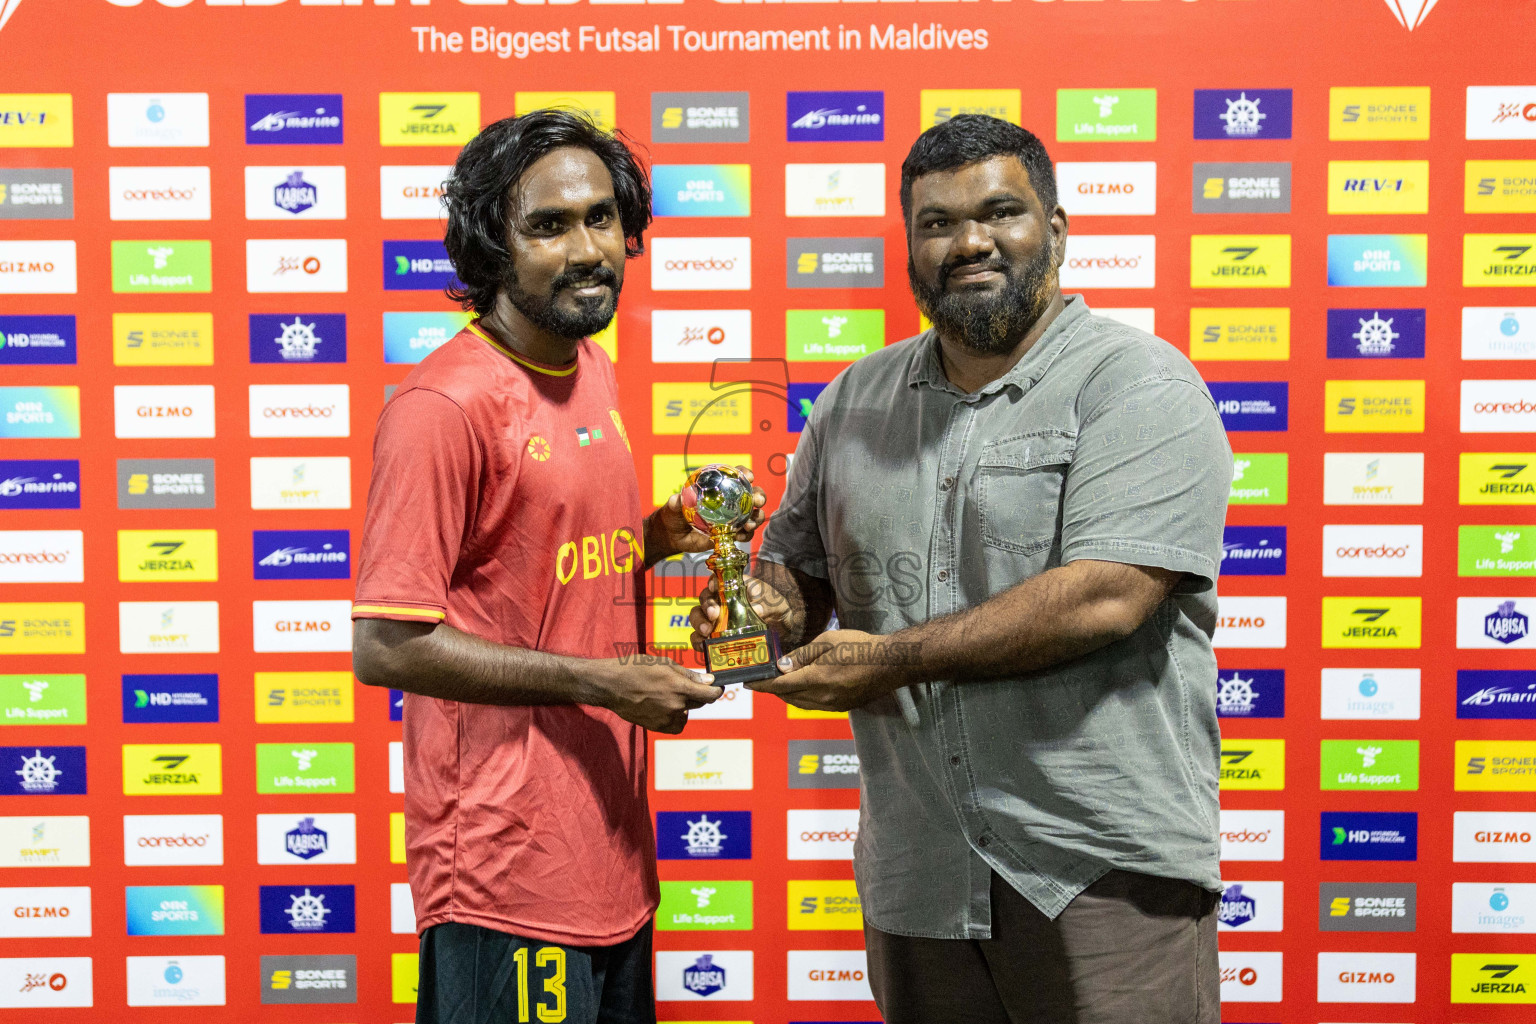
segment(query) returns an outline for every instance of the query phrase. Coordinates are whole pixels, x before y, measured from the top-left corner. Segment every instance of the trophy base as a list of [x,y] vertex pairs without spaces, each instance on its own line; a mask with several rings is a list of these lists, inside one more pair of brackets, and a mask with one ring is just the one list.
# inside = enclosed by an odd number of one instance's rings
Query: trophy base
[[705,667],[714,677],[714,684],[721,686],[773,678],[779,674],[776,664],[779,656],[779,647],[776,636],[763,626],[721,637],[709,637],[704,640]]

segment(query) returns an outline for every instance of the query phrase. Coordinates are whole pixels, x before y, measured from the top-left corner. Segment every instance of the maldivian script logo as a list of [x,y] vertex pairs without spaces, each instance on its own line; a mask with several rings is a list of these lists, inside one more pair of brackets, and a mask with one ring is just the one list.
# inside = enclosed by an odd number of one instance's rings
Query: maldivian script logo
[[1236,288],[1287,288],[1291,282],[1291,235],[1192,235],[1191,240],[1191,287]]
[[1322,600],[1322,647],[1327,648],[1419,648],[1421,644],[1421,597],[1334,597],[1324,596]]
[[91,1007],[93,1003],[92,957],[20,957],[0,959],[0,1006],[22,1008]]
[[386,93],[379,96],[380,126],[380,143],[386,146],[449,146],[460,148],[478,133],[480,126],[480,95],[474,92],[420,93]]
[[1425,309],[1379,308],[1364,309],[1328,309],[1327,314],[1327,358],[1357,358],[1368,359],[1425,357]]
[[1220,951],[1219,956],[1220,1002],[1278,1002],[1282,1000],[1283,954],[1279,952],[1238,952]]
[[342,144],[344,140],[343,106],[341,94],[246,94],[245,99],[245,140],[248,145],[300,144]]
[[[14,796],[53,795],[84,795],[87,791],[86,768],[86,748],[82,746],[27,746],[23,747],[0,747],[0,795]],[[4,629],[4,620],[0,620],[0,629]]]
[[246,286],[249,293],[333,293],[347,291],[347,239],[246,239]]
[[1481,139],[1536,139],[1536,86],[1468,86],[1466,94],[1466,127],[1465,136],[1468,140]]
[[1157,89],[1057,89],[1057,141],[1144,142],[1157,140]]
[[1290,139],[1292,131],[1292,91],[1288,89],[1196,89],[1194,96],[1194,138],[1199,139]]
[[879,91],[839,92],[791,92],[786,93],[786,118],[789,142],[836,141],[855,141],[878,142],[884,140],[884,93]]
[[687,143],[750,142],[750,95],[746,92],[651,92],[651,130],[653,142]]
[[69,168],[50,168],[16,169],[0,169],[0,219],[51,220],[58,219],[69,220],[74,218],[73,170]]
[[[73,146],[73,110],[71,94],[24,94],[0,93],[0,148],[65,148]],[[13,10],[16,0],[7,0],[0,8],[0,26]]]
[[1061,162],[1056,165],[1058,192],[1074,217],[1088,215],[1151,215],[1156,213],[1156,161],[1124,162]]
[[217,674],[123,674],[122,679],[122,718],[125,723],[134,724],[181,722],[213,723],[219,721],[219,687]]
[[683,165],[655,164],[652,169],[653,213],[659,217],[745,217],[751,215],[751,167],[745,164]]
[[1331,87],[1329,93],[1329,140],[1334,141],[1368,140],[1427,140],[1430,136],[1430,87]]

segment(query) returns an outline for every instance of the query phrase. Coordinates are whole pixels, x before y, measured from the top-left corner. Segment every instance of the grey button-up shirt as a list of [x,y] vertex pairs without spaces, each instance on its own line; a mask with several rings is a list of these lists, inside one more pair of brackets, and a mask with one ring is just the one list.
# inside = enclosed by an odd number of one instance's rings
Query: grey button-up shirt
[[785,499],[766,527],[760,556],[831,581],[842,625],[880,635],[980,604],[1024,580],[1077,559],[1096,559],[1160,567],[1189,575],[1133,636],[1051,669],[988,681],[935,681],[900,689],[850,713],[861,769],[861,815],[854,864],[866,921],[885,932],[935,938],[990,938],[989,872],[994,870],[1052,918],[1081,891],[1112,867],[1218,887],[1218,733],[1216,712],[1215,589],[1233,458],[1217,410],[1198,373],[1183,355],[1161,339],[1092,313],[1075,297],[1013,370],[969,395],[946,380],[931,330],[865,357],[840,374],[815,403],[791,466]]

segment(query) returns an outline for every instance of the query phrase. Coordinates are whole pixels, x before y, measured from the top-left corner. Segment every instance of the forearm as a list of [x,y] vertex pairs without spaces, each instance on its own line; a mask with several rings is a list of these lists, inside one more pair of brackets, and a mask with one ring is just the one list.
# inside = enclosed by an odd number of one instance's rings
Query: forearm
[[459,702],[498,705],[602,704],[608,692],[602,682],[606,663],[562,656],[501,645],[441,624],[433,626],[372,618],[355,622],[354,671],[361,682]]
[[778,563],[759,559],[752,574],[781,596],[785,606],[780,609],[777,624],[781,647],[785,652],[799,647],[822,632],[829,623],[834,605],[834,596],[829,582]]
[[968,610],[921,623],[890,635],[885,642],[894,646],[892,659],[905,683],[942,679],[985,679],[1018,675],[1062,664],[1129,636],[1159,606],[1181,574],[1117,563],[1083,560],[1037,575]]

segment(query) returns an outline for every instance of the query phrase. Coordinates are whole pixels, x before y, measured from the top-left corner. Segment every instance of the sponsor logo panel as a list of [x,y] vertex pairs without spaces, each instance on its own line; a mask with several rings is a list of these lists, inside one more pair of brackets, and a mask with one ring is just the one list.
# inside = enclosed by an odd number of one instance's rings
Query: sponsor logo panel
[[446,212],[443,202],[444,184],[452,172],[452,165],[383,165],[380,169],[380,217],[385,220],[403,220],[416,219],[440,221],[445,220]]
[[1531,598],[1506,597],[1457,597],[1457,647],[1462,649],[1477,648],[1496,650],[1515,650],[1532,646],[1528,614],[1536,604]]
[[350,793],[355,791],[354,748],[353,743],[261,743],[257,744],[257,793]]
[[253,649],[258,652],[350,652],[351,646],[350,602],[344,600],[266,601],[253,601]]
[[1512,359],[1536,359],[1536,307],[1462,307],[1462,359],[1469,360]]
[[1464,234],[1462,286],[1469,287],[1536,287],[1536,234]]
[[1328,285],[1333,286],[1370,287],[1422,287],[1426,284],[1427,264],[1427,235],[1421,234],[1377,235],[1329,235],[1327,243],[1328,253]]
[[1288,307],[1250,308],[1197,308],[1190,310],[1189,353],[1192,360],[1286,361],[1290,356],[1291,319]]
[[753,926],[753,882],[709,880],[705,881],[662,881],[660,899],[655,918],[657,931],[708,931],[751,930]]
[[201,815],[123,815],[124,865],[131,866],[223,865],[224,861],[223,816],[216,814]]
[[1326,596],[1322,598],[1322,648],[1419,648],[1421,644],[1422,597],[1348,597]]
[[705,951],[691,950],[687,951],[659,951],[655,954],[656,996],[657,1001],[695,1001],[708,1000],[713,1002],[753,1000],[753,978],[754,952],[749,950],[727,950]]
[[750,141],[750,94],[746,92],[651,92],[651,138],[656,143],[717,143]]
[[343,143],[345,131],[343,99],[341,94],[247,94],[244,99],[246,145],[279,145],[283,144],[338,145]]
[[78,460],[0,460],[0,510],[29,509],[79,509],[80,473]]
[[439,241],[387,240],[383,244],[383,285],[386,290],[419,290],[440,291],[457,283],[452,262],[443,243]]
[[1420,669],[1385,669],[1323,668],[1321,674],[1321,718],[1325,720],[1418,720],[1420,716]]
[[1220,810],[1219,836],[1221,861],[1283,861],[1285,840],[1284,810],[1236,810],[1224,808]]
[[285,165],[247,165],[244,169],[245,199],[245,216],[247,220],[342,220],[346,218],[346,168],[340,165]]
[[1283,954],[1279,952],[1248,952],[1220,951],[1219,956],[1220,984],[1220,1002],[1278,1002],[1282,1001]]
[[789,880],[788,885],[787,913],[789,930],[841,930],[862,931],[863,925],[860,900],[853,879],[837,880]]
[[1488,812],[1456,811],[1453,815],[1453,861],[1460,863],[1536,863],[1536,812],[1512,811]]
[[207,93],[107,93],[108,147],[207,147],[209,143],[209,98]]
[[165,886],[127,886],[125,891],[127,934],[131,936],[166,935],[192,936],[225,934],[225,893],[223,885],[169,885]]
[[76,530],[0,530],[0,583],[58,583],[83,582],[83,532]]
[[[37,168],[19,169],[0,169],[0,219],[50,220],[55,219],[74,219],[73,169],[68,168]],[[0,130],[0,146],[5,146],[4,133]]]
[[859,826],[859,813],[857,809],[792,809],[787,812],[787,860],[851,860]]
[[116,464],[118,508],[125,509],[215,508],[215,472],[213,459],[118,459]]
[[270,509],[346,509],[351,507],[351,466],[349,457],[252,457],[250,465],[252,508],[257,510]]
[[278,935],[348,933],[355,933],[355,894],[353,885],[262,885],[259,889],[259,917],[261,933]]
[[1062,287],[1070,289],[1085,288],[1153,288],[1156,282],[1156,235],[1073,235],[1068,237],[1066,259],[1060,270]]
[[1152,215],[1156,213],[1156,161],[1125,162],[1061,162],[1056,165],[1057,187],[1064,205],[1070,205],[1072,216],[1095,215]]
[[354,722],[354,687],[351,672],[259,672],[255,674],[255,722],[263,723]]
[[1416,930],[1417,888],[1415,883],[1325,883],[1319,885],[1318,912],[1318,927],[1320,931],[1412,932]]
[[1466,116],[1465,137],[1469,140],[1536,139],[1536,86],[1468,86],[1466,92]]
[[793,789],[808,788],[857,789],[859,785],[859,760],[852,740],[790,740],[788,747],[788,786]]
[[349,579],[351,574],[350,532],[346,530],[298,530],[264,531],[253,531],[253,578],[260,580],[301,579]]
[[1021,91],[1017,89],[922,89],[920,93],[920,125],[923,130],[962,114],[982,114],[998,118],[1016,125],[1021,122]]
[[1231,504],[1284,505],[1288,500],[1288,455],[1284,453],[1235,453],[1229,499]]
[[651,318],[652,362],[675,363],[686,362],[711,363],[718,359],[750,359],[752,351],[752,311],[743,310],[652,310]]
[[1317,996],[1319,1002],[1377,1003],[1413,1003],[1416,998],[1416,953],[1356,952],[1319,952],[1318,957],[1318,973]]
[[1451,1003],[1488,1003],[1527,1004],[1536,1003],[1536,954],[1499,952],[1491,954],[1469,953],[1452,953],[1451,958]]
[[1285,788],[1285,741],[1281,739],[1234,739],[1223,741],[1220,754],[1219,787],[1223,790],[1280,790]]
[[218,581],[218,553],[217,530],[118,530],[118,580],[126,582]]
[[119,602],[120,652],[125,654],[184,653],[217,653],[219,649],[219,607],[216,601],[194,602]]
[[122,748],[123,795],[216,795],[222,793],[222,760],[221,745],[216,743],[190,743],[186,744],[124,744]]
[[1423,433],[1425,419],[1425,382],[1421,380],[1327,380],[1325,384],[1325,431],[1331,433]]
[[1369,309],[1329,309],[1327,313],[1327,358],[1423,358],[1425,354],[1426,326],[1424,309],[1373,308]]
[[456,312],[385,312],[384,317],[384,348],[385,362],[392,364],[416,364],[457,335],[470,322],[471,314]]
[[1212,640],[1213,648],[1282,648],[1286,646],[1287,599],[1283,597],[1226,596],[1221,598],[1216,630]]
[[1194,95],[1194,139],[1290,139],[1292,130],[1292,91],[1288,89],[1196,89]]
[[211,438],[215,436],[215,393],[213,385],[114,385],[114,408],[115,436],[119,438]]
[[1291,207],[1292,171],[1290,162],[1196,162],[1193,167],[1192,186],[1192,208],[1194,213],[1289,213]]
[[655,785],[658,790],[749,790],[753,784],[752,741],[747,739],[698,741],[657,739],[655,743]]
[[246,239],[246,289],[251,294],[278,293],[337,293],[347,291],[347,239]]
[[1528,670],[1457,670],[1457,718],[1506,720],[1536,718],[1536,672]]
[[147,166],[117,167],[109,167],[109,216],[112,221],[188,221],[209,220],[211,216],[210,168],[203,166]]
[[1323,527],[1323,558],[1322,575],[1326,577],[1418,577],[1422,575],[1424,546],[1422,525],[1352,525],[1328,524]]
[[0,119],[0,148],[67,148],[73,146],[73,110],[72,95],[67,93],[0,93],[0,108],[5,113]]
[[514,95],[515,114],[519,116],[538,109],[551,108],[563,109],[584,117],[605,130],[612,130],[616,124],[616,93],[609,91],[519,91]]
[[88,957],[19,957],[15,958],[0,958],[0,1007],[46,1009],[72,1007],[91,1007],[93,1003],[92,959]]
[[111,242],[112,272],[112,290],[116,293],[172,294],[177,293],[206,293],[212,291],[211,260],[211,243],[206,240],[125,240]]
[[1536,883],[1468,883],[1458,882],[1452,884],[1452,933],[1536,934]]
[[1468,741],[1456,741],[1455,748],[1456,774],[1455,789],[1459,791],[1503,792],[1527,792],[1536,790],[1536,741]]
[[748,164],[679,165],[675,164],[657,164],[652,167],[653,213],[659,217],[745,217],[751,215],[751,170]]
[[217,674],[123,674],[122,679],[122,719],[125,724],[149,724],[178,722],[213,723],[219,721],[219,687]]
[[651,240],[651,288],[657,291],[694,290],[707,291],[743,291],[751,288],[751,238],[744,237],[656,237]]
[[[391,934],[415,935],[417,930],[415,913],[412,897],[408,883],[390,883],[391,906],[390,910]],[[412,999],[414,1000],[416,979],[420,976],[413,971],[408,983],[412,986]]]
[[1415,740],[1366,739],[1362,740],[1321,740],[1320,765],[1320,789],[1325,790],[1417,790],[1419,786],[1419,743]]
[[0,409],[4,418],[0,422],[0,439],[61,438],[78,438],[80,434],[80,392],[78,386],[0,386]]
[[750,811],[658,811],[656,829],[659,860],[749,860],[752,856],[752,820]]
[[2,887],[0,893],[0,934],[7,938],[35,938],[90,937],[92,933],[92,915],[91,890],[89,886],[59,886],[55,887]]
[[1322,812],[1320,824],[1320,858],[1325,861],[1348,860],[1383,861],[1417,861],[1418,817],[1417,812]]
[[884,93],[878,91],[810,92],[789,91],[786,95],[786,118],[788,142],[836,141],[849,142],[877,142],[885,140]]
[[86,766],[86,748],[82,746],[34,746],[0,747],[0,795],[14,796],[49,795],[84,795],[87,791]]
[[1220,571],[1224,575],[1254,575],[1275,576],[1284,575],[1286,571],[1286,527],[1226,526],[1224,532]]
[[249,385],[249,429],[251,437],[350,437],[350,394],[348,385],[254,385]]
[[751,394],[744,389],[739,391],[723,390],[707,383],[661,382],[652,384],[653,433],[663,435],[724,434],[748,434],[752,429]]
[[114,366],[157,366],[214,365],[213,333],[213,318],[211,313],[158,313],[154,314],[114,313],[112,332]]
[[881,309],[823,309],[801,310],[790,309],[785,313],[786,359],[793,361],[852,361],[883,347],[885,343],[885,311]]
[[460,148],[478,133],[481,126],[479,93],[473,92],[425,93],[385,93],[379,95],[380,143],[385,146],[448,146]]
[[76,321],[74,315],[40,315],[36,316],[0,316],[0,365],[74,365],[77,361]]
[[791,950],[787,952],[789,1001],[869,1001],[873,999],[867,976],[866,953],[862,950]]
[[82,654],[85,650],[84,604],[77,602],[0,602],[0,655],[61,654]]
[[76,294],[77,288],[76,243],[72,240],[0,240],[0,294]]
[[13,868],[46,867],[90,867],[90,818],[83,815],[64,816],[22,816],[0,817],[0,867]]
[[1464,210],[1468,213],[1536,213],[1536,160],[1467,160],[1465,167],[1464,194]]
[[884,285],[884,239],[878,237],[856,238],[787,238],[786,284],[790,288],[878,288]]
[[249,314],[250,363],[346,363],[346,314],[295,313],[291,314]]
[[357,1003],[357,978],[356,955],[261,955],[261,1004]]
[[1423,505],[1424,457],[1422,453],[1350,453],[1328,452],[1324,454],[1324,505]]
[[1283,718],[1285,713],[1285,669],[1232,669],[1218,671],[1217,686],[1217,711],[1220,718]]
[[885,213],[886,180],[885,163],[824,164],[820,163],[791,163],[785,165],[785,216],[790,217],[883,217]]
[[1289,383],[1281,381],[1211,381],[1208,386],[1227,431],[1284,431],[1288,429],[1288,405]]
[[1291,235],[1275,234],[1271,235],[1192,235],[1190,253],[1191,265],[1191,288],[1289,288],[1291,283]]
[[1157,136],[1157,89],[1057,89],[1057,141],[1138,142],[1156,141]]
[[1219,901],[1217,923],[1218,931],[1278,932],[1283,930],[1283,897],[1284,883],[1279,881],[1244,881],[1227,883]]
[[1459,477],[1459,503],[1464,504],[1536,504],[1536,473],[1531,470],[1532,463],[1536,463],[1536,453],[1528,452],[1464,452],[1460,454]]
[[226,1004],[225,974],[225,957],[219,955],[127,956],[127,1006],[222,1006]]
[[1416,160],[1386,161],[1349,161],[1335,160],[1328,163],[1327,206],[1329,214],[1419,214],[1428,212],[1428,161]]
[[1534,432],[1536,428],[1536,381],[1504,379],[1494,380],[1465,380],[1461,382],[1460,430],[1464,433],[1484,432],[1499,433]]
[[281,814],[257,814],[257,863],[269,865],[356,864],[356,815],[349,813],[313,813],[296,812]]
[[1329,89],[1329,139],[1333,141],[1372,140],[1428,140],[1430,136],[1430,87],[1338,87]]

